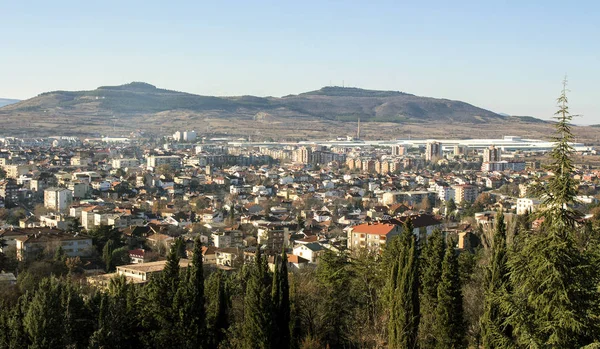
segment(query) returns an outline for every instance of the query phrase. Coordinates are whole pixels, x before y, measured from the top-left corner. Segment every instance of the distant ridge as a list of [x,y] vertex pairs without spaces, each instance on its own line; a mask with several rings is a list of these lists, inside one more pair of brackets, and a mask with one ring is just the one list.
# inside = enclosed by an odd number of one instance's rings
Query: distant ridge
[[[43,93],[36,97],[0,108],[0,113],[22,112],[46,114],[59,111],[61,115],[76,117],[82,112],[88,113],[116,115],[122,117],[160,113],[170,111],[185,111],[197,113],[210,113],[218,117],[227,118],[238,117],[247,118],[262,112],[277,117],[300,119],[305,118],[353,122],[360,118],[362,122],[392,122],[396,123],[434,121],[445,121],[453,123],[485,123],[513,118],[503,115],[459,101],[418,96],[404,92],[370,90],[351,87],[330,86],[296,95],[290,95],[279,98],[250,96],[226,97],[203,96],[158,88],[145,82],[134,82],[117,86],[103,86],[91,91],[55,91]],[[536,119],[528,117],[521,121],[534,122],[543,122]]]
[[0,107],[1,107],[12,104],[18,103],[20,100],[15,99],[1,98],[0,99]]

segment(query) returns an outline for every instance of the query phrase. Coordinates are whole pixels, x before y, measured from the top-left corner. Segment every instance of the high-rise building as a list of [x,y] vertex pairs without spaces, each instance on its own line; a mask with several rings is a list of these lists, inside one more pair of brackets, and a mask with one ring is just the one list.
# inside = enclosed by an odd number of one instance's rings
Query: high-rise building
[[483,162],[496,162],[501,161],[501,149],[497,148],[493,145],[492,145],[488,148],[484,149],[483,156]]
[[307,164],[311,162],[312,149],[308,147],[304,146],[300,147],[294,151],[294,159],[292,159],[296,162]]
[[406,151],[406,148],[403,146],[399,145],[396,145],[392,146],[392,155],[395,156],[400,156],[405,155]]
[[426,145],[426,151],[425,158],[426,156],[426,161],[432,161],[436,159],[438,159],[442,157],[442,144],[438,142],[434,141],[428,141]]

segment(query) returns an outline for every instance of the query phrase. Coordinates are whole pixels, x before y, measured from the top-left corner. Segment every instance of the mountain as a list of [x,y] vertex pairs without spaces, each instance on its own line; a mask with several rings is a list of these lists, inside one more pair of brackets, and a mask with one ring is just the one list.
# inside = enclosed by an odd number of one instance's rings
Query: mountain
[[416,96],[411,94],[393,91],[380,91],[341,87],[325,87],[319,90],[279,98],[246,96],[234,97],[221,97],[203,96],[161,89],[147,83],[136,82],[119,86],[104,86],[91,91],[57,91],[44,93],[34,98],[2,108],[0,112],[44,112],[76,113],[80,111],[113,114],[121,116],[140,114],[149,114],[177,110],[193,112],[220,112],[223,117],[246,116],[262,112],[281,116],[308,117],[342,121],[355,121],[359,118],[363,121],[397,122],[435,120],[448,120],[460,122],[482,123],[507,117],[458,101]]
[[43,93],[33,98],[0,108],[0,118],[3,122],[2,133],[16,135],[74,135],[127,134],[136,130],[164,134],[179,129],[195,129],[206,134],[227,136],[284,139],[307,139],[356,134],[356,120],[361,119],[361,136],[382,138],[407,137],[497,137],[503,134],[520,135],[530,137],[547,135],[550,129],[547,122],[530,117],[506,116],[460,101],[419,96],[399,91],[383,91],[331,86],[308,92],[280,97],[262,97],[248,96],[226,97],[204,96],[158,88],[148,83],[133,82],[118,86],[103,86],[91,91],[56,91]]
[[19,102],[19,100],[15,99],[0,98],[0,107],[1,107],[12,104]]

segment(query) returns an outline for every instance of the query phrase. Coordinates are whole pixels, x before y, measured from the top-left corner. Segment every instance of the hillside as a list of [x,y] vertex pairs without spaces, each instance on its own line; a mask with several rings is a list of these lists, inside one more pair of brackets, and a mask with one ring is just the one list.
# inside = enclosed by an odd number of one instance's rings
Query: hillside
[[202,112],[211,111],[220,112],[224,117],[243,116],[264,112],[277,116],[307,117],[343,121],[356,121],[359,117],[363,122],[376,121],[403,122],[407,121],[444,120],[477,123],[506,118],[505,117],[460,101],[422,97],[396,91],[377,91],[354,88],[326,87],[319,90],[280,98],[265,98],[249,96],[233,97],[211,97],[161,89],[149,84],[137,82],[119,86],[104,86],[92,91],[57,91],[44,93],[34,98],[0,109],[1,113],[28,112],[59,112],[63,114],[76,113],[82,111],[122,116],[156,113],[177,110],[192,112]]
[[[533,117],[502,115],[459,101],[418,96],[400,91],[381,91],[342,87],[325,87],[315,91],[280,97],[261,97],[249,96],[225,97],[203,96],[158,88],[147,83],[136,82],[119,86],[103,86],[91,91],[53,91],[0,108],[0,119],[3,125],[0,135],[70,135],[95,136],[110,134],[128,134],[133,131],[144,131],[159,134],[166,134],[179,129],[194,129],[202,134],[216,136],[250,137],[254,139],[313,139],[356,134],[356,120],[361,119],[361,136],[367,139],[386,139],[408,137],[453,137],[457,138],[496,137],[509,134],[533,138],[545,138],[552,130],[550,123]],[[600,143],[598,128],[579,128],[575,129],[582,142]]]
[[14,99],[0,98],[0,107],[7,106],[5,105],[13,104],[19,102],[19,100]]

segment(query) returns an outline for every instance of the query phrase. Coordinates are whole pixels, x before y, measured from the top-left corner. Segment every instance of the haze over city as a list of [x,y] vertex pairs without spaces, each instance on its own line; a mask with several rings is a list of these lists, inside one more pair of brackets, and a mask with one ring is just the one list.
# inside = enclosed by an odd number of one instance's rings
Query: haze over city
[[595,1],[561,2],[557,1],[492,3],[472,1],[455,2],[435,1],[408,4],[394,1],[354,2],[203,2],[182,1],[172,4],[156,1],[107,1],[100,3],[84,3],[73,1],[7,2],[0,4],[0,30],[3,34],[0,62],[0,97],[26,99],[43,92],[58,90],[90,90],[103,85],[117,85],[132,81],[145,81],[164,88],[205,95],[231,96],[236,95],[280,96],[314,90],[326,85],[349,86],[381,90],[396,90],[424,96],[462,100],[497,113],[532,116],[548,120],[554,113],[554,100],[564,74],[569,76],[573,111],[584,116],[573,120],[578,124],[594,124],[600,114],[596,83],[600,77],[600,46],[595,43],[600,34],[599,21],[600,4]]

